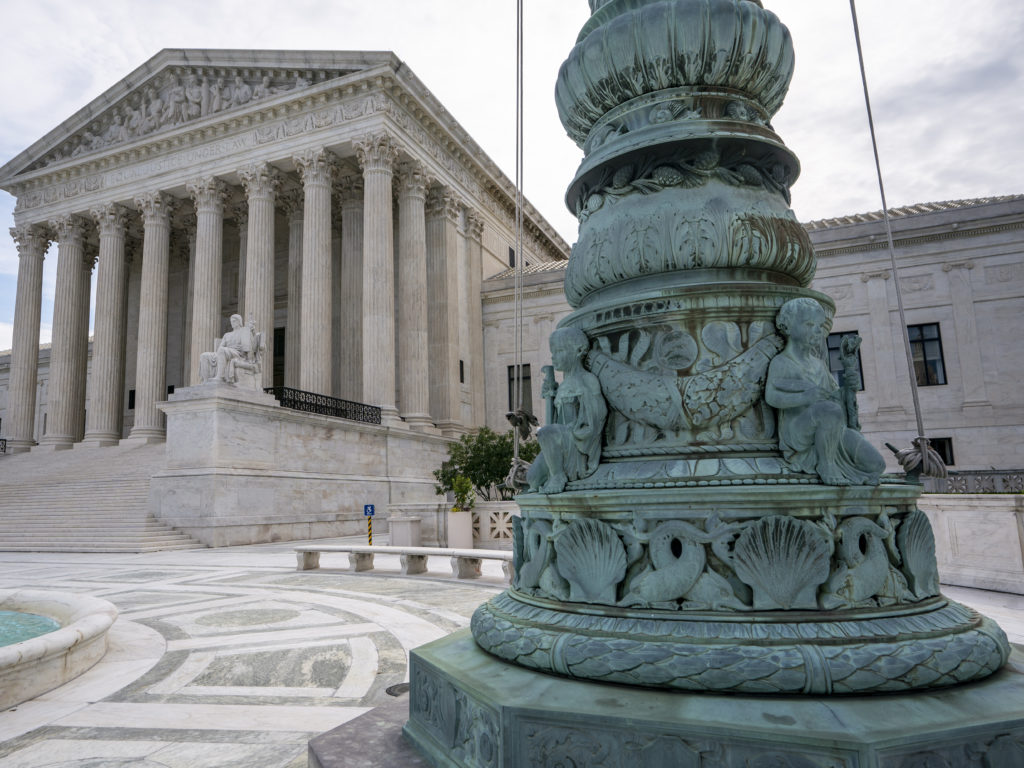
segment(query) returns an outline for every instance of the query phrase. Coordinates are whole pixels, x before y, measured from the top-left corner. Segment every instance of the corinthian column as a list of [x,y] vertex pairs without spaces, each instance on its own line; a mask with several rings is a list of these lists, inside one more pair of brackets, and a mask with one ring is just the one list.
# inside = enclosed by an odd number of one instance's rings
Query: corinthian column
[[427,181],[422,164],[416,162],[402,163],[399,172],[399,230],[397,333],[398,367],[398,398],[401,417],[412,426],[430,426],[428,377],[427,284],[425,206]]
[[467,240],[466,244],[468,325],[469,332],[468,349],[468,374],[469,384],[472,395],[472,413],[474,426],[482,425],[485,421],[483,330],[481,295],[482,267],[482,237],[484,222],[478,212],[469,209],[467,213]]
[[266,163],[259,163],[238,172],[248,200],[248,222],[245,273],[244,312],[241,296],[239,304],[240,312],[247,323],[251,317],[257,331],[263,333],[266,346],[262,374],[264,387],[273,386],[273,360],[275,263],[274,254],[275,226],[275,197],[281,182],[281,176],[277,169]]
[[58,263],[52,330],[50,372],[45,435],[39,443],[57,449],[70,448],[76,436],[76,415],[74,410],[75,390],[75,338],[81,323],[81,313],[79,309],[79,287],[81,267],[84,256],[84,245],[87,222],[82,217],[71,215],[50,222],[59,242]]
[[162,440],[165,435],[164,417],[155,404],[165,399],[166,385],[168,282],[170,250],[170,217],[175,201],[170,196],[160,192],[152,192],[135,199],[135,204],[142,214],[144,230],[136,374],[135,420],[130,437],[150,441]]
[[303,206],[304,194],[301,190],[292,190],[280,196],[288,225],[287,311],[285,337],[285,363],[284,386],[298,390],[300,383],[302,286],[302,251],[304,210]]
[[243,202],[232,205],[230,213],[235,222],[238,233],[238,255],[237,284],[236,288],[237,294],[236,312],[242,315],[245,304],[245,300],[248,242],[248,230],[249,210],[248,203]]
[[34,430],[38,367],[43,262],[50,240],[45,229],[37,224],[10,229],[10,233],[17,246],[19,261],[9,382],[6,430],[8,452],[25,452],[35,443]]
[[[84,257],[80,265],[75,302],[80,314],[73,340],[74,350],[73,355],[74,359],[72,380],[76,383],[72,404],[72,411],[75,415],[75,442],[82,442],[86,429],[86,410],[87,386],[89,375],[89,327],[92,275],[98,260],[98,245],[87,242],[84,247]],[[123,331],[120,338],[124,338]]]
[[355,141],[357,158],[363,172],[364,188],[362,303],[363,327],[363,401],[381,407],[383,418],[398,416],[395,404],[394,258],[394,231],[392,197],[393,167],[399,151],[388,134],[378,134]]
[[304,185],[304,206],[302,260],[302,299],[300,327],[306,331],[301,333],[300,372],[300,390],[329,395],[331,391],[331,201],[331,184],[337,168],[332,154],[323,149],[307,151],[303,156],[293,158]]
[[190,352],[190,370],[189,385],[199,384],[199,358],[203,351],[212,351],[214,339],[220,334],[221,278],[223,226],[223,212],[227,191],[226,184],[215,178],[211,177],[189,184],[187,188],[195,203],[197,220],[196,229],[196,246],[193,267],[192,326]]
[[339,190],[342,223],[341,284],[341,327],[347,330],[344,336],[337,340],[341,353],[340,397],[363,403],[363,383],[362,379],[363,361],[363,327],[362,306],[363,284],[363,179],[355,174],[343,177],[340,181]]
[[92,211],[99,229],[100,248],[97,272],[97,305],[92,362],[92,382],[85,437],[86,442],[98,445],[115,445],[121,437],[121,421],[123,398],[124,342],[126,297],[125,250],[125,233],[129,210],[117,204],[108,204]]
[[426,235],[427,243],[427,288],[430,298],[428,315],[430,411],[436,425],[449,435],[457,431],[461,407],[458,362],[459,339],[457,294],[458,280],[458,223],[459,201],[455,194],[443,188],[433,188],[427,199]]

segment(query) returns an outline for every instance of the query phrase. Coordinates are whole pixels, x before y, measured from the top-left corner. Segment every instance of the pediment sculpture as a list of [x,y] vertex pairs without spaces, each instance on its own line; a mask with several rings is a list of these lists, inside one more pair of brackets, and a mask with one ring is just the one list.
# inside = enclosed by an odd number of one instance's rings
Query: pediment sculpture
[[200,378],[203,383],[218,382],[262,392],[262,381],[263,355],[265,349],[265,343],[262,332],[257,332],[251,316],[248,325],[243,325],[242,317],[234,313],[230,318],[231,330],[214,343],[215,351],[202,353],[200,357]]
[[158,75],[92,121],[78,133],[63,142],[45,156],[35,167],[42,167],[121,144],[216,114],[240,108],[288,92],[304,89],[317,82],[336,78],[348,73],[342,70],[312,71],[175,67]]

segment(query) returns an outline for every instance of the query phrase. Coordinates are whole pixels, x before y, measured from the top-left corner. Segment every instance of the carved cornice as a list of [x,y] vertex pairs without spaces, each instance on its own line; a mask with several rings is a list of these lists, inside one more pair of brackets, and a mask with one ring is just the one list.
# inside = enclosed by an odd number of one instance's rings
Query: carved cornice
[[85,218],[73,214],[56,218],[50,221],[49,225],[56,235],[55,239],[60,243],[83,246],[89,224]]
[[10,228],[9,232],[15,243],[20,258],[30,258],[43,259],[51,241],[50,234],[46,227],[39,225],[24,225]]
[[371,173],[391,173],[399,155],[399,147],[393,138],[388,133],[378,133],[361,137],[353,141],[357,160],[365,176]]
[[228,195],[227,185],[221,180],[214,177],[208,177],[193,182],[186,185],[186,189],[194,201],[197,213],[204,212],[222,214]]
[[90,213],[97,224],[100,236],[124,236],[131,211],[126,207],[116,203],[108,203],[92,209]]
[[177,207],[177,200],[166,193],[155,191],[138,196],[134,200],[134,204],[143,217],[144,226],[155,224],[169,225],[170,219]]
[[248,199],[266,198],[273,199],[283,181],[283,177],[279,170],[268,163],[255,163],[237,172]]
[[[894,245],[899,248],[970,237],[983,236],[1024,229],[1024,222],[1013,222],[1005,224],[973,228],[968,228],[962,225],[955,230],[927,235],[894,238]],[[888,245],[884,238],[879,241],[841,247],[831,248],[824,245],[814,247],[819,259],[864,252],[888,250]]]
[[330,186],[338,174],[338,161],[334,154],[323,148],[307,150],[307,151],[293,158],[295,164],[301,180],[304,186],[317,185]]

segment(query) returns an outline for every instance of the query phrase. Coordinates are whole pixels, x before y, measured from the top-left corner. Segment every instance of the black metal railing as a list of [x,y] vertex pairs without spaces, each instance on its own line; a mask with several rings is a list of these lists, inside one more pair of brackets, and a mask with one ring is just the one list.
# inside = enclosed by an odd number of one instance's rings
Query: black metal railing
[[303,412],[347,419],[364,423],[381,424],[381,411],[380,407],[349,401],[320,394],[284,387],[265,388],[266,393],[273,395],[283,407]]
[[1024,470],[1017,469],[1013,470],[981,470],[950,472],[946,478],[925,478],[925,490],[934,493],[964,494],[1011,493],[1024,493]]

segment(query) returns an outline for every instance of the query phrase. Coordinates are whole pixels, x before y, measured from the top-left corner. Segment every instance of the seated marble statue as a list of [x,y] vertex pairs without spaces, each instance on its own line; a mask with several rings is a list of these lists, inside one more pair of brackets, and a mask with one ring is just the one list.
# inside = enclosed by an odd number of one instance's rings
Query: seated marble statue
[[560,328],[551,334],[549,343],[554,367],[564,372],[563,382],[554,389],[552,413],[555,419],[538,431],[537,438],[542,450],[526,472],[530,492],[561,493],[568,482],[590,476],[597,468],[600,458],[603,428],[607,412],[607,407],[596,376],[584,368],[583,361],[589,350],[589,342],[584,332],[574,328]]
[[822,358],[823,346],[831,325],[820,304],[812,298],[804,297],[787,301],[779,311],[776,322],[778,329],[787,339],[786,347],[769,364],[764,400],[779,412],[779,441],[783,456],[793,470],[817,475],[827,485],[876,485],[885,467],[884,460],[877,450],[866,441],[859,431],[849,427],[841,390]]
[[200,377],[203,382],[216,381],[232,384],[237,384],[239,380],[238,373],[244,371],[251,375],[246,379],[251,379],[253,388],[261,388],[261,376],[262,370],[261,351],[262,343],[261,334],[256,333],[253,322],[244,327],[241,315],[233,314],[230,318],[232,329],[222,337],[215,352],[203,352],[200,357]]

